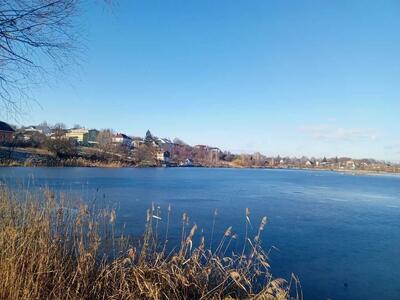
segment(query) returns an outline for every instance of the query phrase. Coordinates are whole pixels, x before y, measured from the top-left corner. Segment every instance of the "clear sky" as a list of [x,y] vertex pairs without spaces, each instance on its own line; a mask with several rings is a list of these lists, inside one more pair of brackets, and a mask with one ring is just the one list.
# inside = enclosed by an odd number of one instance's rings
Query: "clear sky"
[[235,152],[261,152],[268,155],[286,155],[375,157],[374,158],[400,161],[400,1],[315,1],[181,0],[137,1],[119,0],[110,8],[106,8],[97,1],[89,5],[80,17],[86,50],[80,66],[70,69],[68,75],[33,91],[40,105],[32,105],[27,113],[20,118],[21,124],[34,124],[46,120],[51,123],[62,121],[70,126],[76,123],[92,128],[110,128],[132,135],[143,136],[148,128],[158,137],[178,137],[191,144],[211,144]]

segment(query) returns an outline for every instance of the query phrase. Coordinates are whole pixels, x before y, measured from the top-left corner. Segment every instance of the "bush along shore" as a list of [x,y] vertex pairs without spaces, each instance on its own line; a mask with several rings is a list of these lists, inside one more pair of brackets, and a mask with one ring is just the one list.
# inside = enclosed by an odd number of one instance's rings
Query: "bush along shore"
[[[40,200],[32,194],[25,193],[23,201],[3,186],[0,191],[0,299],[303,299],[298,279],[294,275],[288,280],[275,278],[271,275],[267,252],[262,249],[261,240],[267,221],[265,217],[261,220],[257,234],[253,237],[248,236],[243,250],[236,254],[228,251],[231,241],[238,238],[233,232],[231,227],[227,228],[215,249],[208,249],[204,237],[199,237],[196,246],[197,224],[189,224],[189,218],[185,213],[182,217],[182,236],[174,251],[168,251],[171,245],[167,245],[169,220],[171,210],[169,206],[165,234],[161,240],[159,233],[160,224],[159,209],[152,208],[148,209],[145,231],[142,237],[134,243],[132,238],[115,234],[116,210],[93,209],[82,203],[73,205],[47,190],[43,191],[44,198]],[[246,222],[250,222],[250,212],[246,210]]]

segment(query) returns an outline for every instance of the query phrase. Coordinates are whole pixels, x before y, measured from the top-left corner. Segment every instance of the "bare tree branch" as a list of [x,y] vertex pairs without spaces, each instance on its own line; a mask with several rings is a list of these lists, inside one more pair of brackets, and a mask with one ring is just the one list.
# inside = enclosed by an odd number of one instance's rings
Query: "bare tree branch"
[[80,0],[2,0],[0,4],[0,112],[15,112],[19,110],[20,101],[27,95],[27,91],[50,66],[65,66],[70,59],[76,42],[73,24],[73,18]]

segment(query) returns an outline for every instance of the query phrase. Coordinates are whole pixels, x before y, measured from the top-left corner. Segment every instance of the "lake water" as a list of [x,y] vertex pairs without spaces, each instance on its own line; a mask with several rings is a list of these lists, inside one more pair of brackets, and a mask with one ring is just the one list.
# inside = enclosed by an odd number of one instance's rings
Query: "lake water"
[[215,230],[220,237],[230,224],[242,239],[245,223],[245,207],[250,208],[254,232],[262,216],[268,216],[269,222],[263,235],[263,243],[267,248],[276,247],[271,253],[272,274],[288,279],[292,271],[300,277],[305,299],[400,299],[400,177],[390,176],[355,176],[333,172],[284,170],[182,168],[118,169],[62,168],[0,168],[0,179],[15,186],[36,187],[47,186],[58,191],[66,191],[87,201],[107,201],[116,207],[119,224],[126,224],[126,232],[140,234],[144,230],[145,211],[153,202],[160,206],[164,218],[168,204],[172,205],[172,243],[178,235],[182,213],[188,212],[191,222],[196,222],[207,237],[211,231],[214,208],[219,210]]

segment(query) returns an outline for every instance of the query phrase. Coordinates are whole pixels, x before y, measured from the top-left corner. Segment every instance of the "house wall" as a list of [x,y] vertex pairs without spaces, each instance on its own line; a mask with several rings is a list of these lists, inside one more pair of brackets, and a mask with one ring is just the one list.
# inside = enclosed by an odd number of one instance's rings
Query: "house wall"
[[88,131],[87,140],[90,142],[96,142],[99,131],[95,130],[90,130]]
[[113,137],[112,139],[113,143],[121,143],[122,144],[124,139],[121,137]]
[[67,134],[66,132],[66,137],[69,138],[75,139],[76,140],[81,143],[87,141],[87,133],[82,133],[68,132]]
[[0,131],[0,143],[11,143],[13,140],[13,132],[5,131]]
[[132,140],[122,137],[115,137],[112,139],[113,143],[116,143],[128,146],[130,146],[132,142]]
[[158,152],[156,155],[156,159],[162,162],[164,162],[168,163],[170,160],[170,156],[168,152]]

